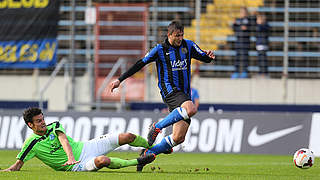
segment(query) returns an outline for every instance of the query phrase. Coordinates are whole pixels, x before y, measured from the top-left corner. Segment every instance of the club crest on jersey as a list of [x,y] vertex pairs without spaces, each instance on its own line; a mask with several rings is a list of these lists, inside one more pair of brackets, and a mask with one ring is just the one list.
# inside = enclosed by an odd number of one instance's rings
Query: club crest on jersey
[[54,140],[55,136],[54,134],[50,134],[49,137],[50,140]]
[[187,49],[188,48],[183,48],[181,49],[182,53],[186,54],[188,52]]
[[187,68],[187,59],[183,59],[185,60],[177,60],[171,61],[172,70],[174,71],[181,70],[186,70]]

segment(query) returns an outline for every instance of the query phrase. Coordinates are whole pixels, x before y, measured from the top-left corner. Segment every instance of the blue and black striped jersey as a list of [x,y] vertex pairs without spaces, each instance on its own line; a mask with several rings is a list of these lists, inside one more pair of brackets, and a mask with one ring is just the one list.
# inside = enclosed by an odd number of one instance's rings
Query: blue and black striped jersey
[[158,86],[160,90],[162,97],[164,98],[172,92],[177,91],[182,91],[186,94],[190,96],[191,94],[190,81],[191,69],[191,57],[201,61],[208,63],[213,60],[203,51],[193,41],[184,39],[180,47],[175,47],[171,46],[167,39],[161,44],[157,44],[152,50],[147,53],[143,59],[139,61],[130,69],[119,78],[120,82],[121,81],[130,76],[139,70],[147,64],[152,62],[156,62],[158,78]]

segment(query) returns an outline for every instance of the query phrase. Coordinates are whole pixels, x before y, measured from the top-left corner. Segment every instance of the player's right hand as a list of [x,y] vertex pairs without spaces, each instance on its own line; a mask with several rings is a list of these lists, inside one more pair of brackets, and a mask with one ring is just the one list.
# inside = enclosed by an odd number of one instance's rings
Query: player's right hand
[[109,84],[109,86],[111,93],[112,93],[114,89],[119,87],[120,85],[120,81],[117,79],[113,81]]
[[207,55],[208,56],[212,59],[215,59],[215,55],[214,52],[216,51],[208,50],[204,50],[204,51]]

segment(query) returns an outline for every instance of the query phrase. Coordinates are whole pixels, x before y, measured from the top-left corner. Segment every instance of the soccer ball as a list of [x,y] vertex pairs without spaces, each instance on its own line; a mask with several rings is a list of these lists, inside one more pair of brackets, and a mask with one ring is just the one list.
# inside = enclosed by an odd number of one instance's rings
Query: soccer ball
[[303,148],[296,151],[293,157],[293,159],[295,166],[299,168],[306,169],[311,168],[314,163],[315,156],[314,155],[312,151],[306,148]]

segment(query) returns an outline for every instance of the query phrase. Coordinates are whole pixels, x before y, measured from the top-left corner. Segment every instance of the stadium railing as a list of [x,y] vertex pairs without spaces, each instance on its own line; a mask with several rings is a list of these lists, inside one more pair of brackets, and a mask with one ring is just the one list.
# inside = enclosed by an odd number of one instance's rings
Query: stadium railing
[[[220,65],[210,66],[207,65],[200,67],[200,70],[207,70],[228,71],[232,71],[235,69],[230,65]],[[294,51],[289,51],[289,57],[320,57],[320,53],[314,52],[308,52],[304,51],[300,52]],[[162,12],[188,12],[191,10],[190,7],[157,7],[157,11]],[[320,68],[316,67],[288,67],[289,72],[320,72]],[[320,27],[320,22],[290,22],[288,27]],[[290,37],[288,42],[320,42],[320,37]],[[284,8],[278,7],[260,7],[256,10],[259,12],[280,13],[284,12]],[[294,13],[305,12],[319,12],[320,8],[298,8],[290,7],[288,11]],[[235,51],[231,50],[217,50],[216,52],[217,56],[234,56],[236,55]],[[224,40],[230,42],[236,41],[236,37],[232,36],[226,37],[212,37],[216,40]],[[269,38],[270,42],[283,42],[284,38],[280,36],[271,36]],[[283,51],[271,51],[266,55],[273,57],[277,56],[279,57],[283,56]],[[284,22],[278,21],[273,21],[268,23],[272,27],[283,27]],[[164,27],[168,25],[170,21],[168,20],[161,20],[157,22],[157,26]],[[274,72],[281,72],[283,67],[274,66],[269,67],[269,71]],[[85,41],[88,37],[85,35],[76,35],[74,40],[81,41]],[[58,40],[70,40],[72,36],[68,35],[64,35],[60,34],[62,35],[58,35]],[[61,20],[59,23],[60,26],[70,26],[72,23],[68,20]],[[57,54],[65,55],[69,54],[70,50],[66,49],[59,49]],[[68,6],[61,6],[60,11],[65,12],[70,12],[72,9]],[[84,55],[87,51],[84,49],[76,49],[75,52],[78,55]],[[85,6],[77,6],[74,11],[80,12],[84,12],[86,8]],[[77,20],[75,23],[76,26],[86,26],[84,20]],[[258,66],[250,66],[248,71],[258,71]],[[254,51],[250,51],[249,56],[257,56],[257,53]],[[157,39],[149,35],[147,39],[151,40]],[[92,35],[88,38],[93,41],[96,38]],[[149,7],[149,11],[151,12],[156,8],[152,7]],[[255,37],[251,37],[251,41],[255,41]],[[91,50],[90,53],[93,54],[95,50]],[[152,25],[152,22],[149,23]]]

